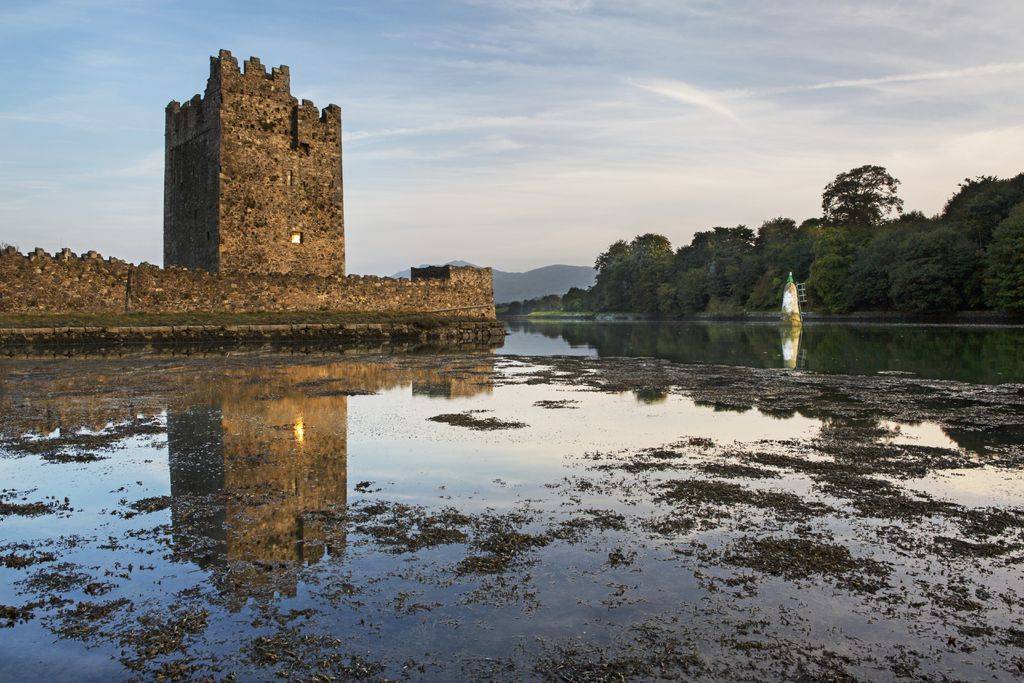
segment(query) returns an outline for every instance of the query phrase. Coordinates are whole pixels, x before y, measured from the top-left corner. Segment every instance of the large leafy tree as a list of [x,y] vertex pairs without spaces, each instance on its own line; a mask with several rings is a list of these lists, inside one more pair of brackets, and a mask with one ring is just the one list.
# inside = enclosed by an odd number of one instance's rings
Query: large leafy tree
[[[750,257],[754,254],[754,232],[741,224],[735,227],[716,227],[709,231],[696,233],[691,243],[677,252],[675,260],[675,272],[679,274],[696,271],[702,273],[702,289],[709,299],[743,304],[760,273],[758,262]],[[693,293],[693,275],[690,275],[686,289]],[[691,304],[699,299],[695,296],[686,296]]]
[[896,259],[889,268],[890,296],[895,309],[914,313],[951,312],[960,309],[964,304],[968,281],[972,272],[977,268],[976,250],[968,239],[953,228],[944,226],[919,235],[907,235]]
[[845,233],[836,228],[829,228],[821,235],[815,248],[815,259],[811,267],[808,285],[815,299],[827,313],[843,313],[849,310],[848,299],[846,291],[852,259],[852,248]]
[[659,313],[659,289],[666,279],[672,262],[673,254],[671,244],[665,236],[649,233],[636,237],[629,245],[628,251],[629,293],[630,310],[638,313],[655,314]]
[[597,310],[616,311],[628,311],[627,281],[628,252],[629,246],[623,239],[611,244],[607,250],[598,256],[595,262],[595,267],[597,271],[596,282],[593,288],[593,302]]
[[1008,179],[1001,179],[991,176],[984,176],[966,180],[960,184],[958,191],[945,205],[942,216],[943,221],[955,224],[970,239],[982,247],[986,246],[998,224],[1008,217],[1013,207],[1024,200],[1024,174]]
[[702,268],[692,268],[678,273],[675,277],[673,288],[675,299],[675,306],[678,313],[687,314],[702,311],[707,307],[708,299],[706,273]]
[[850,266],[850,277],[846,289],[847,305],[853,310],[884,310],[893,307],[889,292],[891,285],[889,274],[890,269],[899,258],[904,239],[904,234],[892,228],[881,232],[873,239],[855,253]]
[[571,287],[562,297],[562,309],[566,311],[577,312],[581,312],[590,310],[591,303],[588,291],[577,287]]
[[1018,314],[1024,313],[1024,201],[1015,207],[1007,218],[1001,222],[995,230],[985,256],[986,264],[986,287],[990,304],[995,307],[1008,312]]
[[[1013,178],[1001,179],[991,176],[984,176],[966,180],[960,184],[958,191],[947,203],[941,217],[941,221],[953,227],[971,241],[975,249],[975,258],[978,263],[984,262],[986,249],[992,240],[994,231],[999,224],[1008,217],[1013,207],[1024,200],[1024,173]],[[985,268],[977,268],[967,280],[965,292],[965,306],[972,308],[981,308],[991,303],[985,281]]]
[[799,228],[793,220],[786,218],[776,218],[765,222],[759,229],[754,245],[758,266],[758,276],[743,294],[747,294],[746,305],[753,309],[768,309],[777,308],[780,302],[782,288],[787,278],[788,273],[792,272],[797,281],[802,282],[807,280],[813,258],[813,249],[820,229],[815,221],[806,221]]
[[673,253],[670,241],[663,236],[650,233],[638,236],[628,243],[621,240],[613,244],[596,259],[595,267],[598,271],[592,299],[598,310],[621,311],[654,314],[659,313],[659,288],[666,278],[672,263]]
[[873,232],[865,243],[856,250],[851,264],[849,281],[846,288],[847,304],[851,310],[884,310],[894,308],[890,293],[892,284],[890,276],[892,270],[904,257],[904,251],[907,244],[916,240],[926,240],[930,231],[936,227],[935,222],[915,211],[903,215],[898,219]]
[[839,174],[825,189],[822,196],[822,207],[826,221],[834,225],[855,226],[877,226],[887,218],[898,214],[902,211],[903,203],[897,193],[899,181],[888,173],[884,166],[866,165]]

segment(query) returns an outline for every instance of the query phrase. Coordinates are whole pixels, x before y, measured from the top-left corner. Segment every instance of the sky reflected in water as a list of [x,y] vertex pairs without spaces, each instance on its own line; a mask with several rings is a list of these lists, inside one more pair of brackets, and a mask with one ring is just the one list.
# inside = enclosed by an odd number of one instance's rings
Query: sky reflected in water
[[[966,452],[935,423],[850,424],[837,416],[769,415],[753,407],[724,408],[669,391],[605,392],[544,379],[546,368],[527,361],[484,353],[452,356],[296,357],[125,360],[9,361],[3,367],[1,471],[5,502],[44,502],[46,514],[0,517],[0,554],[54,556],[22,567],[0,567],[0,605],[27,606],[32,615],[2,630],[0,680],[25,676],[93,680],[153,675],[179,664],[194,676],[233,669],[243,678],[273,679],[283,665],[252,654],[284,643],[308,663],[332,648],[379,662],[379,675],[401,675],[405,662],[417,661],[414,678],[529,677],[573,641],[617,652],[624,636],[650,630],[689,642],[714,673],[713,659],[737,665],[736,675],[779,675],[777,658],[734,648],[733,635],[753,619],[761,641],[794,646],[812,672],[823,673],[820,657],[840,639],[854,656],[845,670],[864,676],[890,671],[885,656],[928,651],[948,637],[949,615],[925,616],[899,599],[881,621],[872,594],[837,587],[828,580],[758,579],[712,558],[748,538],[794,533],[846,545],[857,555],[892,562],[887,595],[944,583],[957,560],[911,559],[878,536],[892,521],[855,516],[810,473],[752,467],[759,454],[800,454],[803,447],[854,429],[866,448],[927,447],[963,457]],[[956,505],[1021,504],[1018,471],[988,467],[932,470],[914,480],[886,477],[902,490],[923,491]],[[697,526],[677,525],[682,517],[658,493],[683,473],[699,482],[720,481],[722,464],[739,468],[722,492],[748,497],[723,507],[708,501],[692,514]],[[935,669],[970,677],[1011,665],[997,641],[973,642],[974,651],[944,653]],[[971,589],[1017,596],[1019,570],[986,567]],[[984,623],[1004,631],[1021,621],[1013,606],[992,601],[985,606]],[[811,502],[782,497],[768,509],[757,492],[782,492]],[[101,619],[83,621],[80,614],[99,605],[113,610]],[[525,549],[494,550],[498,539],[521,538]],[[955,534],[936,518],[927,534]],[[501,564],[485,571],[464,569],[484,560]],[[153,633],[183,633],[170,646]]]

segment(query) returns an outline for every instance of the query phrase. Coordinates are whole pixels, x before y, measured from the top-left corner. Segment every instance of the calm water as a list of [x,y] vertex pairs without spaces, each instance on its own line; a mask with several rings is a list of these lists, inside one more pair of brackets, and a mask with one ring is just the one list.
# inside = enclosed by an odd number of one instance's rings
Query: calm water
[[[596,390],[570,371],[501,354],[653,355],[680,361],[787,367],[834,372],[899,371],[991,382],[1017,376],[1016,331],[806,328],[797,341],[768,326],[517,324],[499,353],[403,356],[247,354],[200,358],[9,360],[0,365],[0,503],[43,506],[0,516],[0,679],[109,680],[171,676],[270,680],[318,675],[446,680],[690,676],[704,680],[916,676],[1012,680],[1024,662],[1024,481],[1019,444],[977,433],[963,446],[938,422],[849,417],[849,397],[811,411],[763,412],[750,402],[717,401],[713,385],[697,400],[684,393]],[[804,543],[783,553],[783,567],[761,566],[761,555],[743,556],[743,548],[766,539]],[[664,488],[681,482],[713,485],[670,500]],[[835,481],[817,465],[831,456],[845,468]],[[939,354],[940,339],[956,340],[956,351]],[[867,483],[872,494],[864,501],[851,497]]]
[[506,324],[511,333],[500,353],[533,355],[582,354],[602,357],[619,356],[657,357],[683,363],[706,363],[765,368],[790,368],[829,374],[872,374],[882,372],[901,372],[925,378],[992,384],[1024,381],[1024,328],[883,325],[811,324],[795,330],[771,324],[643,322],[628,323],[582,322],[542,322],[510,320]]

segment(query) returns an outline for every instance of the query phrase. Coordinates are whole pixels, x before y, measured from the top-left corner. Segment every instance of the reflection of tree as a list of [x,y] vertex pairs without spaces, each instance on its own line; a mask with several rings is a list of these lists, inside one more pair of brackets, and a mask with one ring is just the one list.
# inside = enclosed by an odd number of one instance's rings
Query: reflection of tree
[[[1019,352],[1021,331],[1007,328],[963,328],[885,325],[811,324],[803,327],[799,341],[799,368],[814,372],[856,374],[901,371],[929,378],[944,378],[976,383],[1000,383],[1024,379],[1024,354]],[[775,368],[787,367],[777,325],[771,324],[641,322],[636,323],[550,322],[509,321],[510,329],[564,339],[572,345],[593,347],[601,357],[622,356],[656,357],[682,363],[703,363]]]
[[[781,328],[775,324],[641,322],[633,323],[601,323],[573,321],[530,322],[509,320],[511,330],[565,339],[570,345],[595,347],[599,356],[650,356],[679,362],[768,367],[788,367],[835,374],[874,374],[898,369],[925,377],[940,376],[974,382],[997,383],[1024,376],[1024,354],[1019,353],[1019,331],[994,328],[949,328],[871,325],[816,324],[799,328]],[[886,438],[880,422],[854,423],[835,418],[829,410],[780,408],[771,401],[753,400],[751,406],[718,403],[708,392],[694,403],[720,411],[743,412],[755,407],[764,414],[783,419],[797,415],[825,420],[822,437],[840,438],[842,429],[877,432],[877,438]],[[977,452],[994,439],[1006,442],[1020,441],[1021,435],[974,433],[967,430],[943,430],[961,447]],[[636,391],[637,399],[645,402],[659,395]]]
[[821,372],[842,372],[868,374],[897,371],[908,372],[922,377],[951,379],[977,383],[1002,383],[1024,377],[1024,355],[1019,352],[1020,331],[1011,329],[995,328],[958,328],[895,326],[814,325],[804,330],[808,369]]
[[513,331],[526,331],[556,338],[561,337],[574,346],[589,346],[595,348],[601,357],[626,356],[656,357],[683,363],[713,363],[777,367],[782,364],[775,325],[710,324],[685,324],[667,322],[613,323],[569,322],[535,323],[518,321],[509,323]]
[[1013,425],[987,429],[943,428],[942,431],[961,448],[978,453],[1004,448],[1009,445],[1015,449],[1024,443],[1024,425]]
[[[693,401],[695,406],[709,408],[716,412],[732,412],[742,414],[754,409],[752,405],[741,405],[732,401],[728,403],[723,403],[712,400],[696,398]],[[759,406],[758,409],[766,413],[764,408]]]

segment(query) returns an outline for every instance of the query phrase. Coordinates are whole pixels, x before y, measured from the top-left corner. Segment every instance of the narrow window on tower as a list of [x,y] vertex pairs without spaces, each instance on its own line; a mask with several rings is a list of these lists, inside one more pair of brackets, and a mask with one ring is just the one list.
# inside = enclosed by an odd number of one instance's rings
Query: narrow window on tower
[[303,244],[303,233],[299,230],[293,230],[291,234],[291,243],[296,244]]

